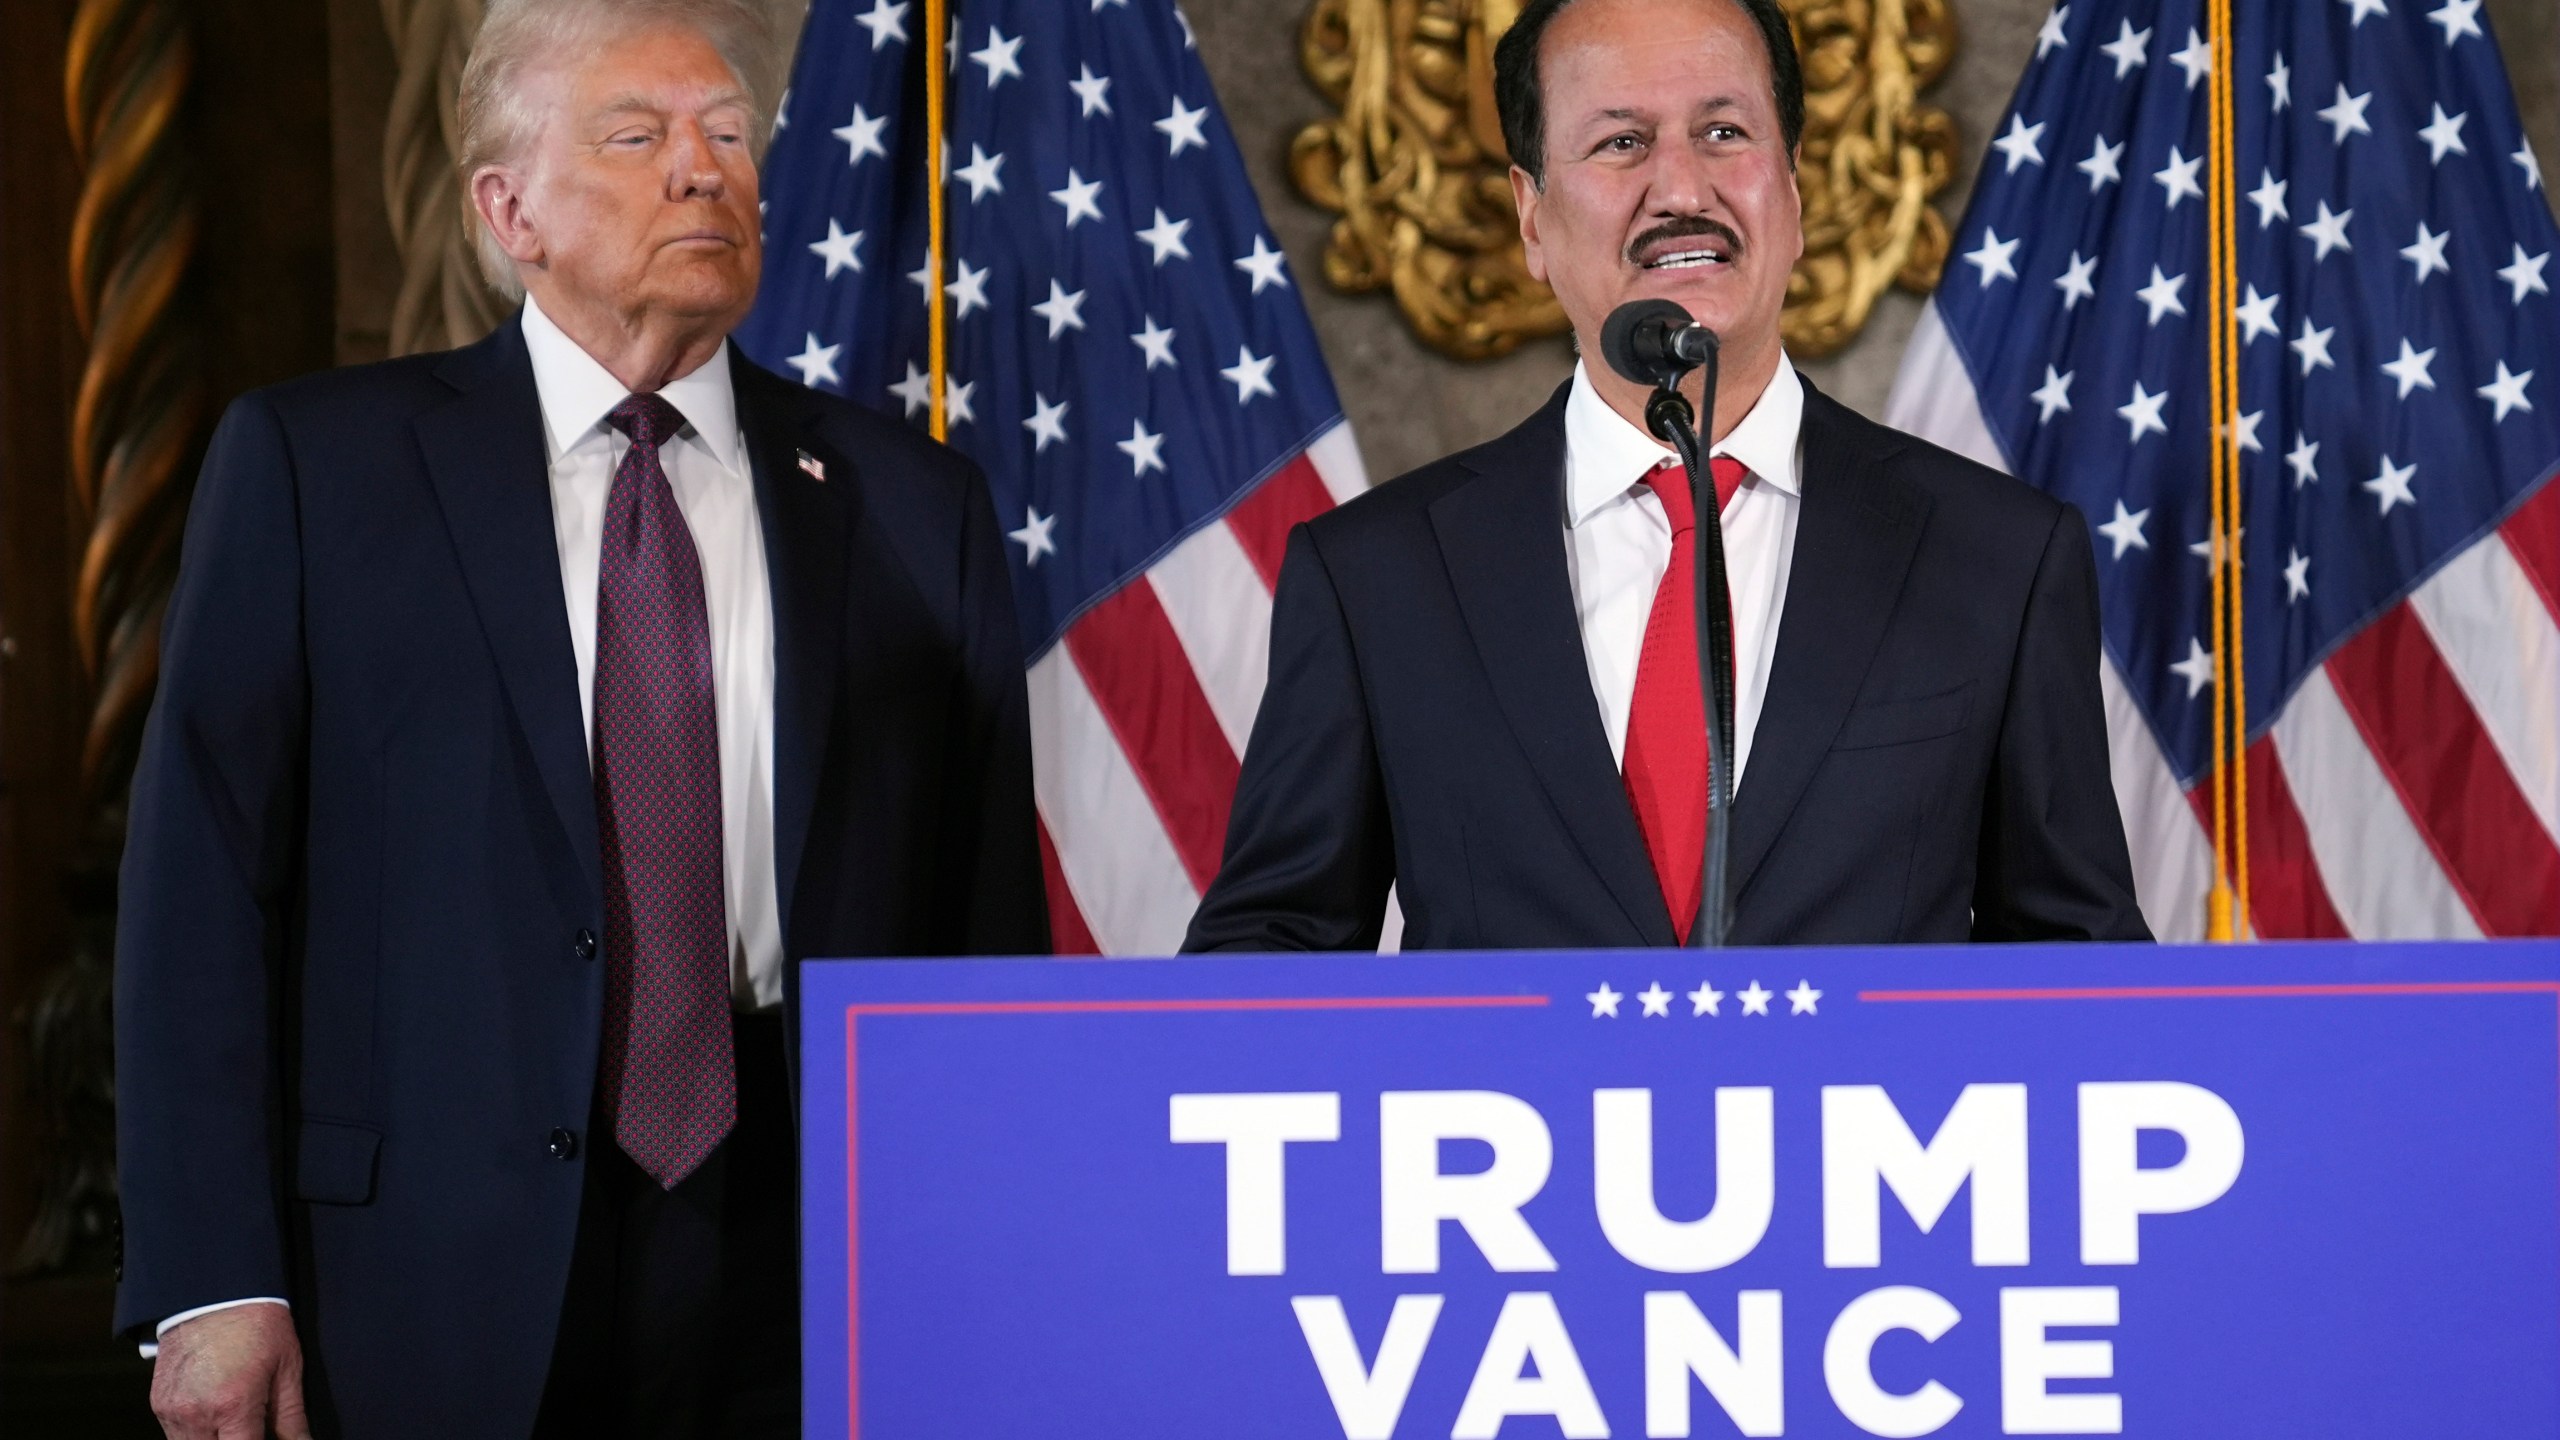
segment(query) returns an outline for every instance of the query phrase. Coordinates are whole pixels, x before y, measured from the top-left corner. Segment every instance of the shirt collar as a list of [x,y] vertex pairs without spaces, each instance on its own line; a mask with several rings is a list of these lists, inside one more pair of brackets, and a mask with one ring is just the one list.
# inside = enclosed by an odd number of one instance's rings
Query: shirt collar
[[[600,431],[607,415],[631,393],[616,378],[554,323],[528,294],[523,304],[522,327],[533,370],[553,462]],[[686,375],[664,385],[659,393],[685,417],[691,433],[714,460],[735,474],[745,474],[726,340],[712,358]]]
[[[1610,407],[1591,384],[1586,366],[1578,361],[1567,402],[1565,418],[1568,453],[1568,525],[1578,526],[1603,506],[1628,494],[1653,468],[1674,458],[1673,451]],[[1750,411],[1710,453],[1739,459],[1754,479],[1800,499],[1799,445],[1803,408],[1803,386],[1796,372],[1782,351],[1776,371]]]

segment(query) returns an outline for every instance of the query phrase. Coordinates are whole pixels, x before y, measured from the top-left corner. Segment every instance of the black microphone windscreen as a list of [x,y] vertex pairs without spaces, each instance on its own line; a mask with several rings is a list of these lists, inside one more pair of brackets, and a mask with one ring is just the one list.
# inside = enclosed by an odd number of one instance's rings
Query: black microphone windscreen
[[1616,373],[1637,384],[1655,386],[1665,383],[1679,366],[1668,355],[1668,341],[1672,332],[1694,323],[1692,315],[1676,302],[1659,298],[1630,301],[1616,308],[1605,322],[1601,339],[1602,356]]

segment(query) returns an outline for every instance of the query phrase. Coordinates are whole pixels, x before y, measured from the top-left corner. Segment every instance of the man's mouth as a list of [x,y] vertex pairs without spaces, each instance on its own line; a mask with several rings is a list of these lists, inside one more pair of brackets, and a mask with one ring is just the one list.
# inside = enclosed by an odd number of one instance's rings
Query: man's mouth
[[1645,263],[1643,269],[1659,271],[1685,269],[1730,263],[1730,257],[1718,247],[1674,249]]
[[1705,220],[1693,220],[1659,228],[1639,238],[1629,249],[1630,258],[1647,271],[1671,271],[1730,265],[1742,250],[1739,237],[1721,223]]

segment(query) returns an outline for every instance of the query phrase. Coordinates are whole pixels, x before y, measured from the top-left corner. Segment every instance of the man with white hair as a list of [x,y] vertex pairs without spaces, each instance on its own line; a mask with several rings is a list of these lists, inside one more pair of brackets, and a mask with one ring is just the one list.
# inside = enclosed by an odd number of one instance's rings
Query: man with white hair
[[761,259],[756,163],[769,39],[750,0],[496,0],[462,79],[463,179],[484,261],[524,308],[476,346],[311,377],[243,397],[206,455],[165,634],[162,681],[136,777],[123,879],[117,1002],[125,1252],[116,1324],[157,1345],[153,1406],[173,1437],[797,1434],[797,1311],[789,1012],[803,956],[1035,952],[1046,949],[1018,631],[984,476],[898,423],[762,371],[726,343],[753,300]]

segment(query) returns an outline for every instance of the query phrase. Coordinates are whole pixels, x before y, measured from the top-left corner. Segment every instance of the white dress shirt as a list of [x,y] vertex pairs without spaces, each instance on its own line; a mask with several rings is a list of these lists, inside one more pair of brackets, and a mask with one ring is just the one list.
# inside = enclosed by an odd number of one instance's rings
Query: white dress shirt
[[[704,586],[714,673],[724,819],[724,855],[733,1005],[761,1010],[783,1003],[782,960],[773,846],[771,741],[775,666],[768,572],[748,458],[736,414],[726,343],[709,361],[659,391],[689,422],[679,437],[662,445],[660,459],[695,544]],[[631,442],[604,419],[630,393],[527,297],[521,318],[543,416],[555,533],[589,750],[592,756],[595,625],[604,515],[613,475]],[[197,1316],[248,1304],[287,1304],[282,1297],[250,1297],[191,1309],[158,1322],[154,1338]],[[156,1357],[156,1342],[140,1346],[144,1358]]]
[[[1622,764],[1627,724],[1643,641],[1657,589],[1670,560],[1672,538],[1668,517],[1643,476],[1677,455],[1606,404],[1578,364],[1565,410],[1568,569],[1591,681],[1614,758]],[[1735,645],[1735,780],[1737,791],[1747,770],[1784,606],[1801,505],[1803,384],[1782,353],[1776,372],[1752,408],[1710,454],[1735,458],[1747,468],[1747,478],[1721,513]]]

